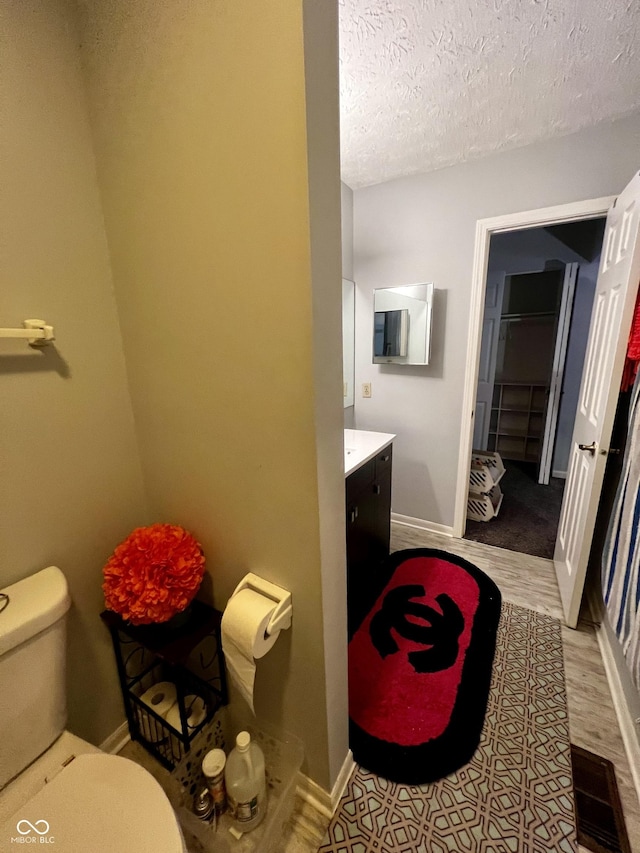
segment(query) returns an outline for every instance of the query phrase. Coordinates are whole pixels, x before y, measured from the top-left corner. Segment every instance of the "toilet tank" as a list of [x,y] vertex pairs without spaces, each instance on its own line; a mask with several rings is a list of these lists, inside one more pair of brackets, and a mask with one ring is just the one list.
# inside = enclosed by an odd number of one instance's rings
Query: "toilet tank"
[[51,566],[0,591],[9,595],[9,602],[0,612],[0,790],[48,748],[64,729],[66,722],[66,614],[70,605],[68,586],[63,573],[56,566]]

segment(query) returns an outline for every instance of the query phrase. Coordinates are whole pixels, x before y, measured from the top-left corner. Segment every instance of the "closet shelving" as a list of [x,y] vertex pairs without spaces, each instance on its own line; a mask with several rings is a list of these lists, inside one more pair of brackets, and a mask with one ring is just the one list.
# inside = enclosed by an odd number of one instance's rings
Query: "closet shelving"
[[511,382],[495,382],[489,431],[488,450],[498,452],[504,459],[534,462],[538,462],[544,426],[545,411],[548,388],[547,383]]

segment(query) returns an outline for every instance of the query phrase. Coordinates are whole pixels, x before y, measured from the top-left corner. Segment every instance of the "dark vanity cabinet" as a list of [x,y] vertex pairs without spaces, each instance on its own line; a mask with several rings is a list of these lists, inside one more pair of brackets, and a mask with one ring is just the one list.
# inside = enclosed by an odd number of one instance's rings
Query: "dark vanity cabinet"
[[346,515],[348,614],[350,636],[354,632],[375,601],[385,582],[381,565],[389,553],[390,536],[392,446],[390,445],[376,453],[374,457],[354,471],[346,478]]

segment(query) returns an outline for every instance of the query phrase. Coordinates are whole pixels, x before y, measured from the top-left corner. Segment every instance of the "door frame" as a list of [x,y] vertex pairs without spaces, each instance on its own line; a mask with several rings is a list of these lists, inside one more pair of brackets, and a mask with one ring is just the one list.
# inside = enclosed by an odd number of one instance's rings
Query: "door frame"
[[538,479],[538,484],[548,484],[552,473],[552,467],[561,401],[570,329],[573,318],[573,305],[580,265],[576,261],[565,264],[562,291],[562,299],[557,320],[558,324],[554,344],[553,360],[545,418]]
[[471,287],[467,353],[464,384],[454,519],[452,533],[455,538],[463,538],[466,525],[466,511],[474,426],[475,406],[486,283],[491,238],[494,234],[518,231],[536,227],[543,227],[605,216],[617,196],[607,196],[598,198],[478,220],[476,224],[476,232]]
[[[474,418],[472,441],[479,450],[487,447],[491,421],[492,400],[495,389],[495,378],[499,345],[502,307],[505,286],[507,275],[503,269],[490,274],[488,270],[485,279],[485,292],[483,314],[480,335],[479,365],[476,383]],[[489,311],[495,324],[491,330],[490,340],[484,340],[487,315],[487,300],[490,289],[489,284],[490,276],[492,280],[491,289],[495,288],[495,300],[491,300]],[[475,444],[475,439],[479,408],[482,402],[487,406],[482,419],[482,431],[479,443]],[[491,395],[488,400],[484,401],[479,400],[481,384],[486,386]],[[487,344],[487,364],[482,366],[483,347]],[[482,382],[480,374],[484,369],[488,370]]]

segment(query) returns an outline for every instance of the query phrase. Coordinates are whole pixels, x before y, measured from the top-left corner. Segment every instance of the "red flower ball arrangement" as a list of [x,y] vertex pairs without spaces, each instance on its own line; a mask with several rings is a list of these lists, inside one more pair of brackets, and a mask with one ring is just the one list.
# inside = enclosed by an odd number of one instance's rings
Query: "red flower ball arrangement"
[[134,625],[166,622],[187,607],[194,597],[201,583],[205,568],[205,561],[201,546],[189,532],[177,525],[157,523],[150,526],[136,528],[123,542],[119,544],[103,569],[104,578],[103,587],[107,609],[114,611]]

